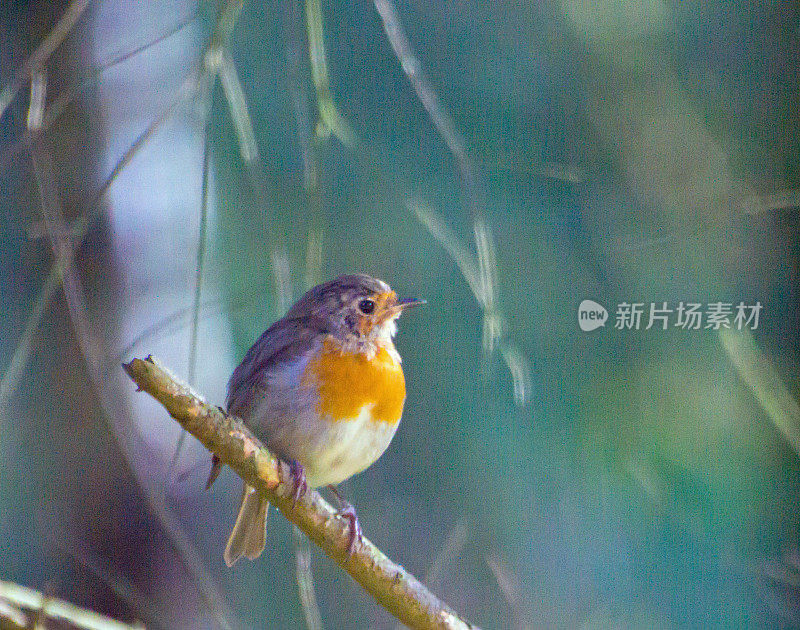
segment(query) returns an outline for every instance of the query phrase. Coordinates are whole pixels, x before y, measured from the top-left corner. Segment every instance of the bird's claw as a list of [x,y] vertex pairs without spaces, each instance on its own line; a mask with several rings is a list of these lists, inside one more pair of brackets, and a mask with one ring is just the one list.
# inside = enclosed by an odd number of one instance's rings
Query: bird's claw
[[302,465],[295,460],[291,460],[288,462],[290,469],[290,475],[292,479],[294,487],[292,494],[292,508],[294,509],[297,503],[306,493],[308,488],[304,469]]
[[338,504],[339,508],[335,514],[339,517],[349,521],[349,542],[347,551],[349,556],[355,552],[357,546],[362,543],[363,534],[362,529],[354,508],[352,504],[344,500],[334,485],[329,485],[328,488],[334,496]]
[[348,555],[352,555],[355,551],[357,546],[361,544],[363,536],[363,532],[354,507],[350,504],[344,501],[344,505],[338,510],[337,514],[339,517],[349,521],[349,532]]

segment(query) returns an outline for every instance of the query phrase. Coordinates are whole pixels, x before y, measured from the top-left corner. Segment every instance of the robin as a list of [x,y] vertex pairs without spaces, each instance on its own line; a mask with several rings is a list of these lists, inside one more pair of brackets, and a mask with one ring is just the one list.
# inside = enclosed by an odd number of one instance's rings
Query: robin
[[[416,299],[399,299],[386,283],[366,275],[344,275],[311,289],[255,342],[229,380],[226,404],[228,412],[241,418],[275,455],[289,463],[295,485],[295,501],[309,488],[328,486],[340,502],[340,515],[350,520],[350,552],[362,537],[354,509],[340,497],[334,486],[367,468],[380,457],[391,441],[400,423],[406,392],[401,360],[392,339],[397,330],[396,320],[406,308],[425,303]],[[238,515],[223,556],[229,567],[241,557],[258,558],[265,546],[268,501],[255,489],[245,484]],[[215,455],[207,486],[212,484],[222,465]]]

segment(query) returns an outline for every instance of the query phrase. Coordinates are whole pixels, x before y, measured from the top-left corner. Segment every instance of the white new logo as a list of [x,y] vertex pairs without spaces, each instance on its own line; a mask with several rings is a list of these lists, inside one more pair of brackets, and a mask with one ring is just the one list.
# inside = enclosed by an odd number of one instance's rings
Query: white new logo
[[608,311],[601,305],[589,299],[585,299],[580,304],[578,310],[578,322],[581,330],[588,332],[605,325],[608,318]]

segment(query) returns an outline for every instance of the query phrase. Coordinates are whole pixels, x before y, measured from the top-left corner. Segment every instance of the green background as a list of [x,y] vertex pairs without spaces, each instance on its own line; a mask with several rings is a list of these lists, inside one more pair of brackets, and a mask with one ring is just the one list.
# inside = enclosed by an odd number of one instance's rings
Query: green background
[[[366,272],[388,281],[400,295],[426,298],[428,305],[402,318],[397,339],[409,387],[403,422],[389,450],[376,464],[341,488],[357,509],[366,535],[469,620],[485,628],[787,628],[800,626],[798,471],[798,367],[798,210],[800,14],[793,3],[662,2],[412,2],[395,5],[423,71],[465,143],[476,186],[465,188],[460,168],[401,69],[373,3],[323,2],[325,51],[333,101],[359,140],[349,147],[319,125],[302,2],[246,3],[232,32],[230,50],[249,109],[259,160],[245,167],[224,91],[217,81],[209,117],[210,193],[194,382],[214,403],[223,403],[226,378],[255,338],[283,312],[271,258],[278,251],[288,270],[287,299],[294,300],[311,284],[347,272]],[[177,429],[159,406],[136,397],[118,367],[121,360],[153,353],[187,379],[200,230],[204,102],[196,92],[181,103],[112,183],[75,258],[97,344],[99,383],[93,386],[63,291],[56,292],[30,342],[30,358],[0,412],[0,576],[112,615],[162,628],[218,627],[221,614],[232,627],[302,628],[290,526],[273,512],[265,555],[227,570],[221,556],[239,497],[239,481],[230,471],[206,494],[207,454],[190,439],[170,472]],[[86,213],[118,158],[174,97],[207,43],[218,7],[179,2],[93,3],[47,64],[49,100],[80,82],[89,69],[154,40],[197,11],[197,17],[171,37],[95,75],[43,138],[55,166],[51,176],[68,221]],[[27,85],[0,120],[0,330],[0,371],[8,369],[53,259],[50,243],[34,234],[42,216],[39,186],[24,131],[29,99]],[[495,248],[496,304],[503,321],[503,348],[516,347],[528,367],[527,400],[520,405],[503,354],[483,350],[483,309],[454,260],[408,206],[417,201],[436,211],[475,260],[474,207],[490,228]],[[614,329],[615,308],[626,301],[669,302],[763,304],[758,329],[750,331]],[[327,628],[389,628],[395,623],[330,561],[314,552],[315,587],[323,622]],[[63,12],[64,3],[3,3],[0,87],[6,84]],[[607,326],[585,333],[577,325],[578,304],[592,298],[610,311]],[[321,239],[321,267],[306,264],[311,232]],[[225,604],[217,615],[202,594],[211,592]]]

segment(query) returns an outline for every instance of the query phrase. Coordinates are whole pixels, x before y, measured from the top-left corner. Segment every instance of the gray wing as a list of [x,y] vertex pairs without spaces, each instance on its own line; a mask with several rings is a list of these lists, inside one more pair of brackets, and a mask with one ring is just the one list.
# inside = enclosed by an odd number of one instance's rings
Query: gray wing
[[317,318],[305,317],[279,320],[264,332],[248,351],[241,363],[234,371],[228,383],[226,406],[229,412],[246,420],[254,398],[263,390],[272,375],[282,371],[285,367],[307,353],[326,330],[325,323]]
[[[226,405],[228,412],[242,418],[260,438],[268,438],[263,425],[266,418],[253,418],[250,413],[254,403],[265,390],[268,382],[277,374],[286,373],[285,368],[298,358],[306,354],[318,341],[320,335],[328,332],[325,320],[312,316],[281,319],[265,331],[247,352],[243,360],[234,371],[228,383]],[[283,386],[282,395],[260,407],[261,411],[268,411],[274,423],[278,424],[290,413],[289,406],[296,403],[299,398]],[[222,464],[217,455],[212,456],[212,466],[206,485],[206,490],[210,487],[221,471]]]

